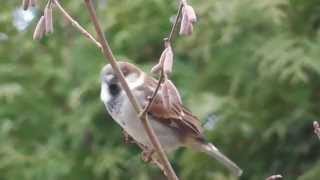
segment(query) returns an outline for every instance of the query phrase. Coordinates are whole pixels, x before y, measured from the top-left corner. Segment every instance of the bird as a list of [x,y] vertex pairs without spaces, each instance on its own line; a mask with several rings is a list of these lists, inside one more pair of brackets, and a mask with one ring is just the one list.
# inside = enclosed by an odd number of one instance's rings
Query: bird
[[[197,151],[206,153],[224,165],[230,172],[236,176],[241,176],[243,171],[237,165],[221,152],[212,143],[208,142],[204,136],[203,129],[201,126],[200,120],[187,109],[182,103],[180,97],[171,99],[173,99],[172,105],[168,108],[162,98],[161,91],[158,91],[153,102],[147,112],[149,121],[165,152],[169,153],[176,150],[181,147],[186,147]],[[102,68],[100,77],[101,83],[100,99],[104,104],[107,111],[110,115],[132,139],[139,144],[150,149],[153,147],[145,131],[137,113],[133,107],[121,85],[119,80],[111,65],[107,64]],[[136,65],[126,62],[118,61],[117,63],[131,91],[142,107],[145,107],[148,103],[159,81],[157,80],[140,69]],[[176,92],[175,86],[169,79],[170,84],[169,88],[169,92]]]

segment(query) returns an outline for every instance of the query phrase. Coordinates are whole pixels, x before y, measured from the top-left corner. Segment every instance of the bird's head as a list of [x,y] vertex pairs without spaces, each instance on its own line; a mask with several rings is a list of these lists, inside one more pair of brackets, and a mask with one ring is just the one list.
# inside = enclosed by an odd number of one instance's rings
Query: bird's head
[[[101,100],[105,102],[106,102],[122,93],[122,88],[119,80],[115,73],[110,64],[106,64],[102,69],[101,74]],[[125,62],[118,62],[118,65],[126,80],[130,88],[131,89],[132,89],[143,84],[144,78],[143,79],[144,73],[139,68],[132,64]]]

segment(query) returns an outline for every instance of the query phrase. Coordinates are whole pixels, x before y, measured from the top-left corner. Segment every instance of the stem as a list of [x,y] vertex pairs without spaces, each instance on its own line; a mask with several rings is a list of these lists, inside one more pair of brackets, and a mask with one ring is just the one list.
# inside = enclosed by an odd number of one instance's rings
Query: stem
[[[120,83],[127,95],[132,105],[137,113],[138,115],[143,110],[135,97],[129,88],[127,83],[118,65],[110,47],[108,43],[103,34],[102,29],[97,17],[96,12],[96,11],[93,6],[92,0],[85,0],[86,5],[88,9],[91,19],[93,23],[98,36],[98,38],[102,46],[102,52],[105,57],[110,63],[116,75],[119,79]],[[178,178],[175,173],[162,147],[152,128],[149,123],[147,116],[141,116],[140,118],[144,127],[145,130],[149,138],[155,149],[159,155],[161,162],[164,167],[165,172],[169,180],[178,180]]]
[[176,17],[175,21],[171,29],[170,34],[168,38],[168,40],[171,44],[174,37],[174,35],[176,31],[180,17],[182,12],[183,5],[182,1],[179,6],[179,7]]
[[[161,64],[161,70],[159,80],[157,86],[150,99],[148,103],[140,114],[140,116],[146,116],[147,113],[149,109],[153,103],[156,96],[159,90],[160,90],[161,84],[165,78],[165,74],[163,68],[163,64]],[[172,25],[170,33],[168,38],[166,38],[165,37],[164,42],[166,48],[168,45],[167,43],[172,43],[173,39],[174,39],[174,35],[176,31],[179,21],[180,18],[182,13],[182,9],[184,5],[184,4],[182,1],[179,6],[179,7],[175,20],[174,24]]]
[[75,20],[69,15],[61,5],[59,2],[59,0],[53,0],[54,3],[58,8],[66,19],[77,29],[78,29],[78,31],[86,37],[97,46],[101,49],[102,47],[100,43],[86,30]]
[[151,98],[150,98],[148,103],[140,114],[140,117],[146,116],[148,111],[153,103],[156,96],[161,86],[162,82],[164,79],[164,74],[163,69],[162,67],[160,77],[155,90],[152,95]]

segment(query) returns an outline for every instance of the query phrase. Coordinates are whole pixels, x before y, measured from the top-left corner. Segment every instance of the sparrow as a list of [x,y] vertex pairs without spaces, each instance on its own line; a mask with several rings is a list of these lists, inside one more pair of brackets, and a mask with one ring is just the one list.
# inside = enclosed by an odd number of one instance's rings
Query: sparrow
[[[242,170],[233,162],[221,152],[211,143],[205,139],[201,125],[200,120],[195,116],[184,106],[179,98],[173,98],[172,106],[168,107],[161,96],[161,91],[159,91],[154,100],[147,113],[150,123],[164,150],[169,153],[181,147],[187,147],[207,154],[220,162],[236,176],[241,176]],[[110,64],[106,64],[102,69],[101,74],[101,92],[100,97],[110,115],[121,127],[125,132],[139,144],[152,150],[153,147],[136,112],[133,108]],[[145,107],[148,103],[157,85],[158,81],[151,76],[147,74],[134,65],[126,62],[118,62],[118,65],[126,80],[130,89],[142,107]],[[175,92],[176,90],[173,84],[170,86],[169,92]]]

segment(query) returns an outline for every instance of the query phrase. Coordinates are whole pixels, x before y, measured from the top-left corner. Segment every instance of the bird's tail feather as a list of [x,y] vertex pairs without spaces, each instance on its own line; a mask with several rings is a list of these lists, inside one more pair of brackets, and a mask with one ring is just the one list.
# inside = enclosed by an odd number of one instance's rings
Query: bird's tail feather
[[201,145],[201,151],[205,152],[205,153],[219,161],[221,163],[229,170],[235,175],[237,176],[241,176],[243,171],[242,170],[241,168],[240,168],[232,161],[221,152],[211,143],[209,143]]

